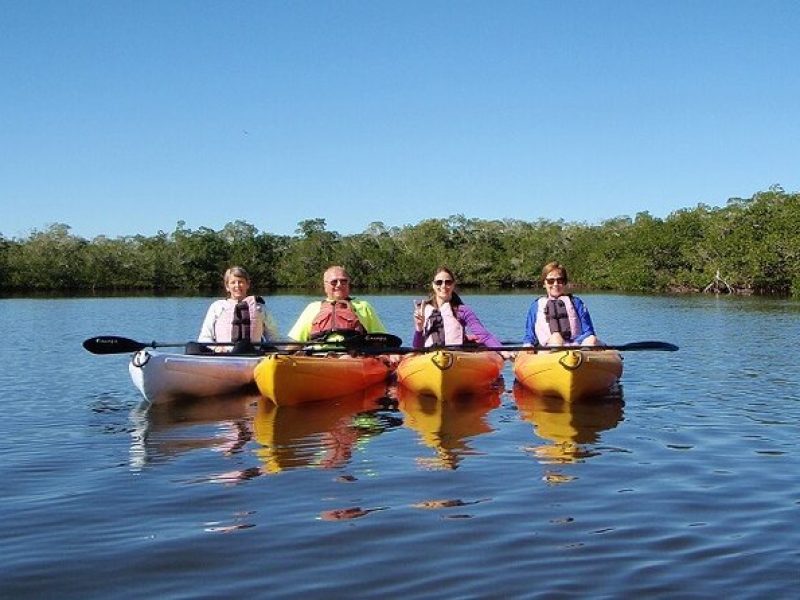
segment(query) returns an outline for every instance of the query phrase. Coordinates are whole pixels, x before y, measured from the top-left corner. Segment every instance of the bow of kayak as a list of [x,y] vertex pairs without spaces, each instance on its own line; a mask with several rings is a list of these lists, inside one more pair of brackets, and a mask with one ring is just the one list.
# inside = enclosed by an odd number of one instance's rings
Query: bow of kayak
[[514,372],[517,381],[528,389],[544,396],[556,396],[568,401],[573,401],[607,394],[618,381],[622,374],[622,355],[615,350],[570,349],[570,350],[551,352],[520,352],[515,359]]
[[418,394],[430,395],[442,400],[451,400],[463,396],[472,396],[490,389],[500,375],[504,360],[497,352],[437,350],[404,356],[397,368],[397,379],[399,384]]
[[207,398],[232,394],[244,391],[253,386],[253,372],[262,357],[224,354],[192,355],[165,353],[154,350],[141,350],[133,355],[129,364],[129,373],[134,384],[146,399],[153,404],[165,403],[173,400]]
[[368,356],[350,356],[346,354],[324,355],[289,355],[275,354],[263,357],[255,369],[254,374],[255,382],[262,396],[270,399],[277,405],[292,405],[321,400],[329,400],[358,393],[373,385],[386,381],[391,371],[386,363],[379,358]]

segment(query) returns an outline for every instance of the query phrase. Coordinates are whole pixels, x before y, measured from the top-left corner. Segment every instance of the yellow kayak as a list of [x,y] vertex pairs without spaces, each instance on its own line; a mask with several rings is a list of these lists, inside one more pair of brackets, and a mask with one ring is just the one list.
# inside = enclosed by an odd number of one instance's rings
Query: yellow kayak
[[254,369],[255,382],[262,396],[270,399],[277,405],[294,405],[306,402],[334,399],[354,394],[387,379],[390,371],[386,363],[379,358],[368,356],[350,356],[346,354],[324,355],[306,355],[302,354],[290,355],[276,354],[265,356]]
[[497,352],[434,350],[404,356],[397,368],[397,378],[399,383],[406,388],[419,394],[431,395],[440,400],[450,400],[463,396],[469,396],[482,393],[489,389],[500,375],[504,360]]
[[556,396],[568,401],[573,401],[607,394],[618,381],[622,374],[622,356],[617,350],[596,350],[571,349],[553,352],[543,352],[523,351],[517,355],[514,365],[514,373],[518,382],[527,388],[543,396]]

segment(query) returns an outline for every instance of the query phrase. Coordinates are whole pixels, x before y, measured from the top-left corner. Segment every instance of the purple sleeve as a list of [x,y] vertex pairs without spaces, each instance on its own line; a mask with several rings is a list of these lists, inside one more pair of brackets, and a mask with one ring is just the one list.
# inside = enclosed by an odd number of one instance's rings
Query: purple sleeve
[[424,348],[424,336],[423,332],[419,331],[418,332],[415,328],[412,340],[412,348]]
[[491,334],[484,326],[471,308],[462,303],[458,310],[458,316],[459,320],[465,328],[465,332],[475,337],[478,343],[491,347],[498,347],[502,345],[500,341]]

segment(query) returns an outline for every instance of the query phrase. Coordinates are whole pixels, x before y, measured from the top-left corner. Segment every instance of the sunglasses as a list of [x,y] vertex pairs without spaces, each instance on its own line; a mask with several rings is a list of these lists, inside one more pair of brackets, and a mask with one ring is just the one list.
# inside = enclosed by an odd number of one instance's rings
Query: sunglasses
[[562,284],[566,283],[566,281],[564,277],[558,277],[554,278],[546,278],[545,281],[547,284],[552,285],[556,283]]
[[434,285],[438,287],[443,285],[448,286],[452,285],[454,283],[453,280],[447,279],[438,279],[433,281]]
[[349,279],[345,278],[341,278],[337,279],[332,279],[328,281],[329,285],[334,286],[338,285],[339,284],[343,286],[348,284],[349,283]]

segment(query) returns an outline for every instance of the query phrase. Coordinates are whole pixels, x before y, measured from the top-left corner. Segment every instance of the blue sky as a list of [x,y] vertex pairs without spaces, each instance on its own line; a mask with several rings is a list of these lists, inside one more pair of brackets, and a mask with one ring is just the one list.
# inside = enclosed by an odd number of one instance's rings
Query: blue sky
[[793,192],[800,190],[800,7],[795,0],[551,1],[165,1],[0,0],[0,234],[22,238],[55,222],[70,224],[73,233],[87,238],[172,232],[180,219],[190,228],[219,228],[239,218],[269,233],[293,234],[302,219],[325,218],[329,231],[359,233],[378,220],[390,228],[456,214],[482,219],[554,219],[592,223],[645,211],[659,217],[701,203],[722,207],[729,197],[747,197],[776,183]]

